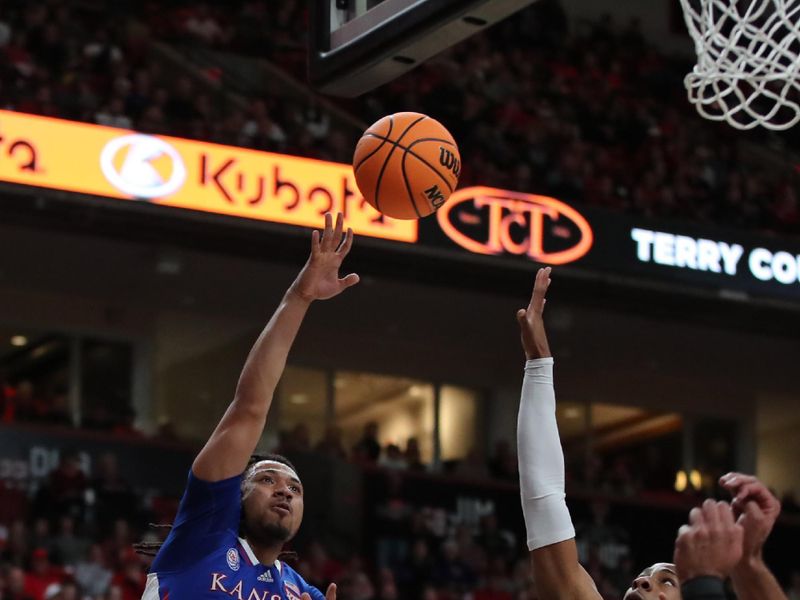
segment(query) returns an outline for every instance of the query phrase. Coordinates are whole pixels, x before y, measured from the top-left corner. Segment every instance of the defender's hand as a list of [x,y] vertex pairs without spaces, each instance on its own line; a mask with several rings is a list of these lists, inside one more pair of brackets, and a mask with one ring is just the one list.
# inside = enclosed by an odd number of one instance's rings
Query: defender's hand
[[543,321],[543,312],[546,301],[545,295],[551,282],[550,276],[551,268],[545,267],[538,270],[530,302],[526,309],[520,309],[516,315],[520,326],[522,344],[527,360],[551,356]]
[[702,576],[713,576],[725,580],[742,557],[742,544],[744,532],[742,526],[735,522],[732,509],[726,502],[717,502],[709,499],[704,502],[702,506],[692,509],[689,516],[690,524],[681,527],[675,544],[674,559],[679,579],[683,582]]
[[355,274],[349,274],[343,278],[339,278],[339,269],[344,259],[352,247],[353,235],[352,229],[348,228],[346,234],[343,233],[343,215],[338,213],[334,229],[331,213],[325,213],[325,226],[322,237],[317,229],[312,232],[311,255],[290,289],[294,293],[307,301],[322,300],[331,298],[337,295],[347,288],[359,282],[359,276]]
[[753,558],[760,557],[762,549],[781,511],[780,503],[767,488],[767,487],[754,476],[733,472],[720,477],[720,484],[734,497],[731,503],[736,520],[744,528],[744,552],[743,561]]

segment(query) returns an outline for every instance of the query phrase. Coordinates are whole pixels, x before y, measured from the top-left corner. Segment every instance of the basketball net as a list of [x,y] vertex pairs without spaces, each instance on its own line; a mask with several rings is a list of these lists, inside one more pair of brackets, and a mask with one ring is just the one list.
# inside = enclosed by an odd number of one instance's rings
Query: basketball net
[[686,23],[695,45],[697,63],[684,80],[689,100],[704,118],[717,121],[725,121],[734,127],[745,130],[760,126],[774,130],[785,130],[796,124],[800,119],[800,0],[681,0]]

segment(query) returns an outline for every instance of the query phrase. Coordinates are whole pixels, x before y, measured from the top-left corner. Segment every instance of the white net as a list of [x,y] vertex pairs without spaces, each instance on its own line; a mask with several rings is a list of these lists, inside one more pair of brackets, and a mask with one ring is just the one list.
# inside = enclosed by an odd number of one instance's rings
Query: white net
[[684,80],[690,101],[702,116],[708,119],[727,122],[738,129],[751,129],[760,125],[773,130],[785,130],[796,124],[800,119],[800,0],[681,0],[686,22],[697,52],[697,64]]

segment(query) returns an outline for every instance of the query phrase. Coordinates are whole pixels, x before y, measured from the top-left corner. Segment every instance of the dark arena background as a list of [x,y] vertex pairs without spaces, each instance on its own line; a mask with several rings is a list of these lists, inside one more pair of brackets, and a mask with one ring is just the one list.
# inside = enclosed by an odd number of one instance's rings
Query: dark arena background
[[[800,387],[800,129],[739,131],[701,118],[687,102],[682,80],[695,59],[678,1],[548,0],[509,2],[286,0],[177,1],[1,0],[0,25],[0,599],[139,600],[151,558],[135,553],[134,542],[163,540],[174,517],[191,463],[231,400],[248,350],[308,254],[310,231],[323,225],[323,213],[342,211],[356,238],[343,270],[360,273],[361,283],[338,299],[314,304],[290,354],[259,448],[289,456],[305,482],[306,519],[290,547],[299,555],[291,565],[315,586],[337,581],[340,600],[534,600],[520,504],[515,440],[523,360],[515,311],[526,305],[537,267],[554,266],[545,320],[556,361],[557,416],[567,467],[567,495],[582,561],[604,598],[620,600],[632,577],[654,561],[671,561],[677,529],[703,497],[727,498],[716,479],[730,470],[754,473],[783,501],[782,513],[765,549],[766,560],[792,600],[800,599]],[[350,164],[357,140],[370,124],[398,110],[426,113],[445,125],[459,144],[462,160],[460,187],[436,214],[414,222],[386,219],[362,201]]]

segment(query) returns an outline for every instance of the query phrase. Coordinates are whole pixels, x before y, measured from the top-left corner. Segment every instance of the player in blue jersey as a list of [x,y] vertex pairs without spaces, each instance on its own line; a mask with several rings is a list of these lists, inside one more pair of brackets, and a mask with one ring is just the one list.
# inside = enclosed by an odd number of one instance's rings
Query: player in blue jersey
[[251,458],[262,433],[275,389],[284,369],[289,351],[307,311],[313,301],[332,298],[360,280],[355,273],[339,278],[339,269],[352,244],[353,230],[343,231],[343,217],[339,213],[334,227],[332,215],[326,214],[324,233],[313,232],[310,256],[251,350],[240,376],[234,398],[210,438],[193,462],[186,488],[172,529],[153,561],[142,600],[190,600],[234,598],[246,600],[336,600],[336,586],[331,583],[325,595],[305,582],[293,569],[279,560],[284,544],[296,534],[303,517],[303,487],[297,472],[286,459],[275,455]]

